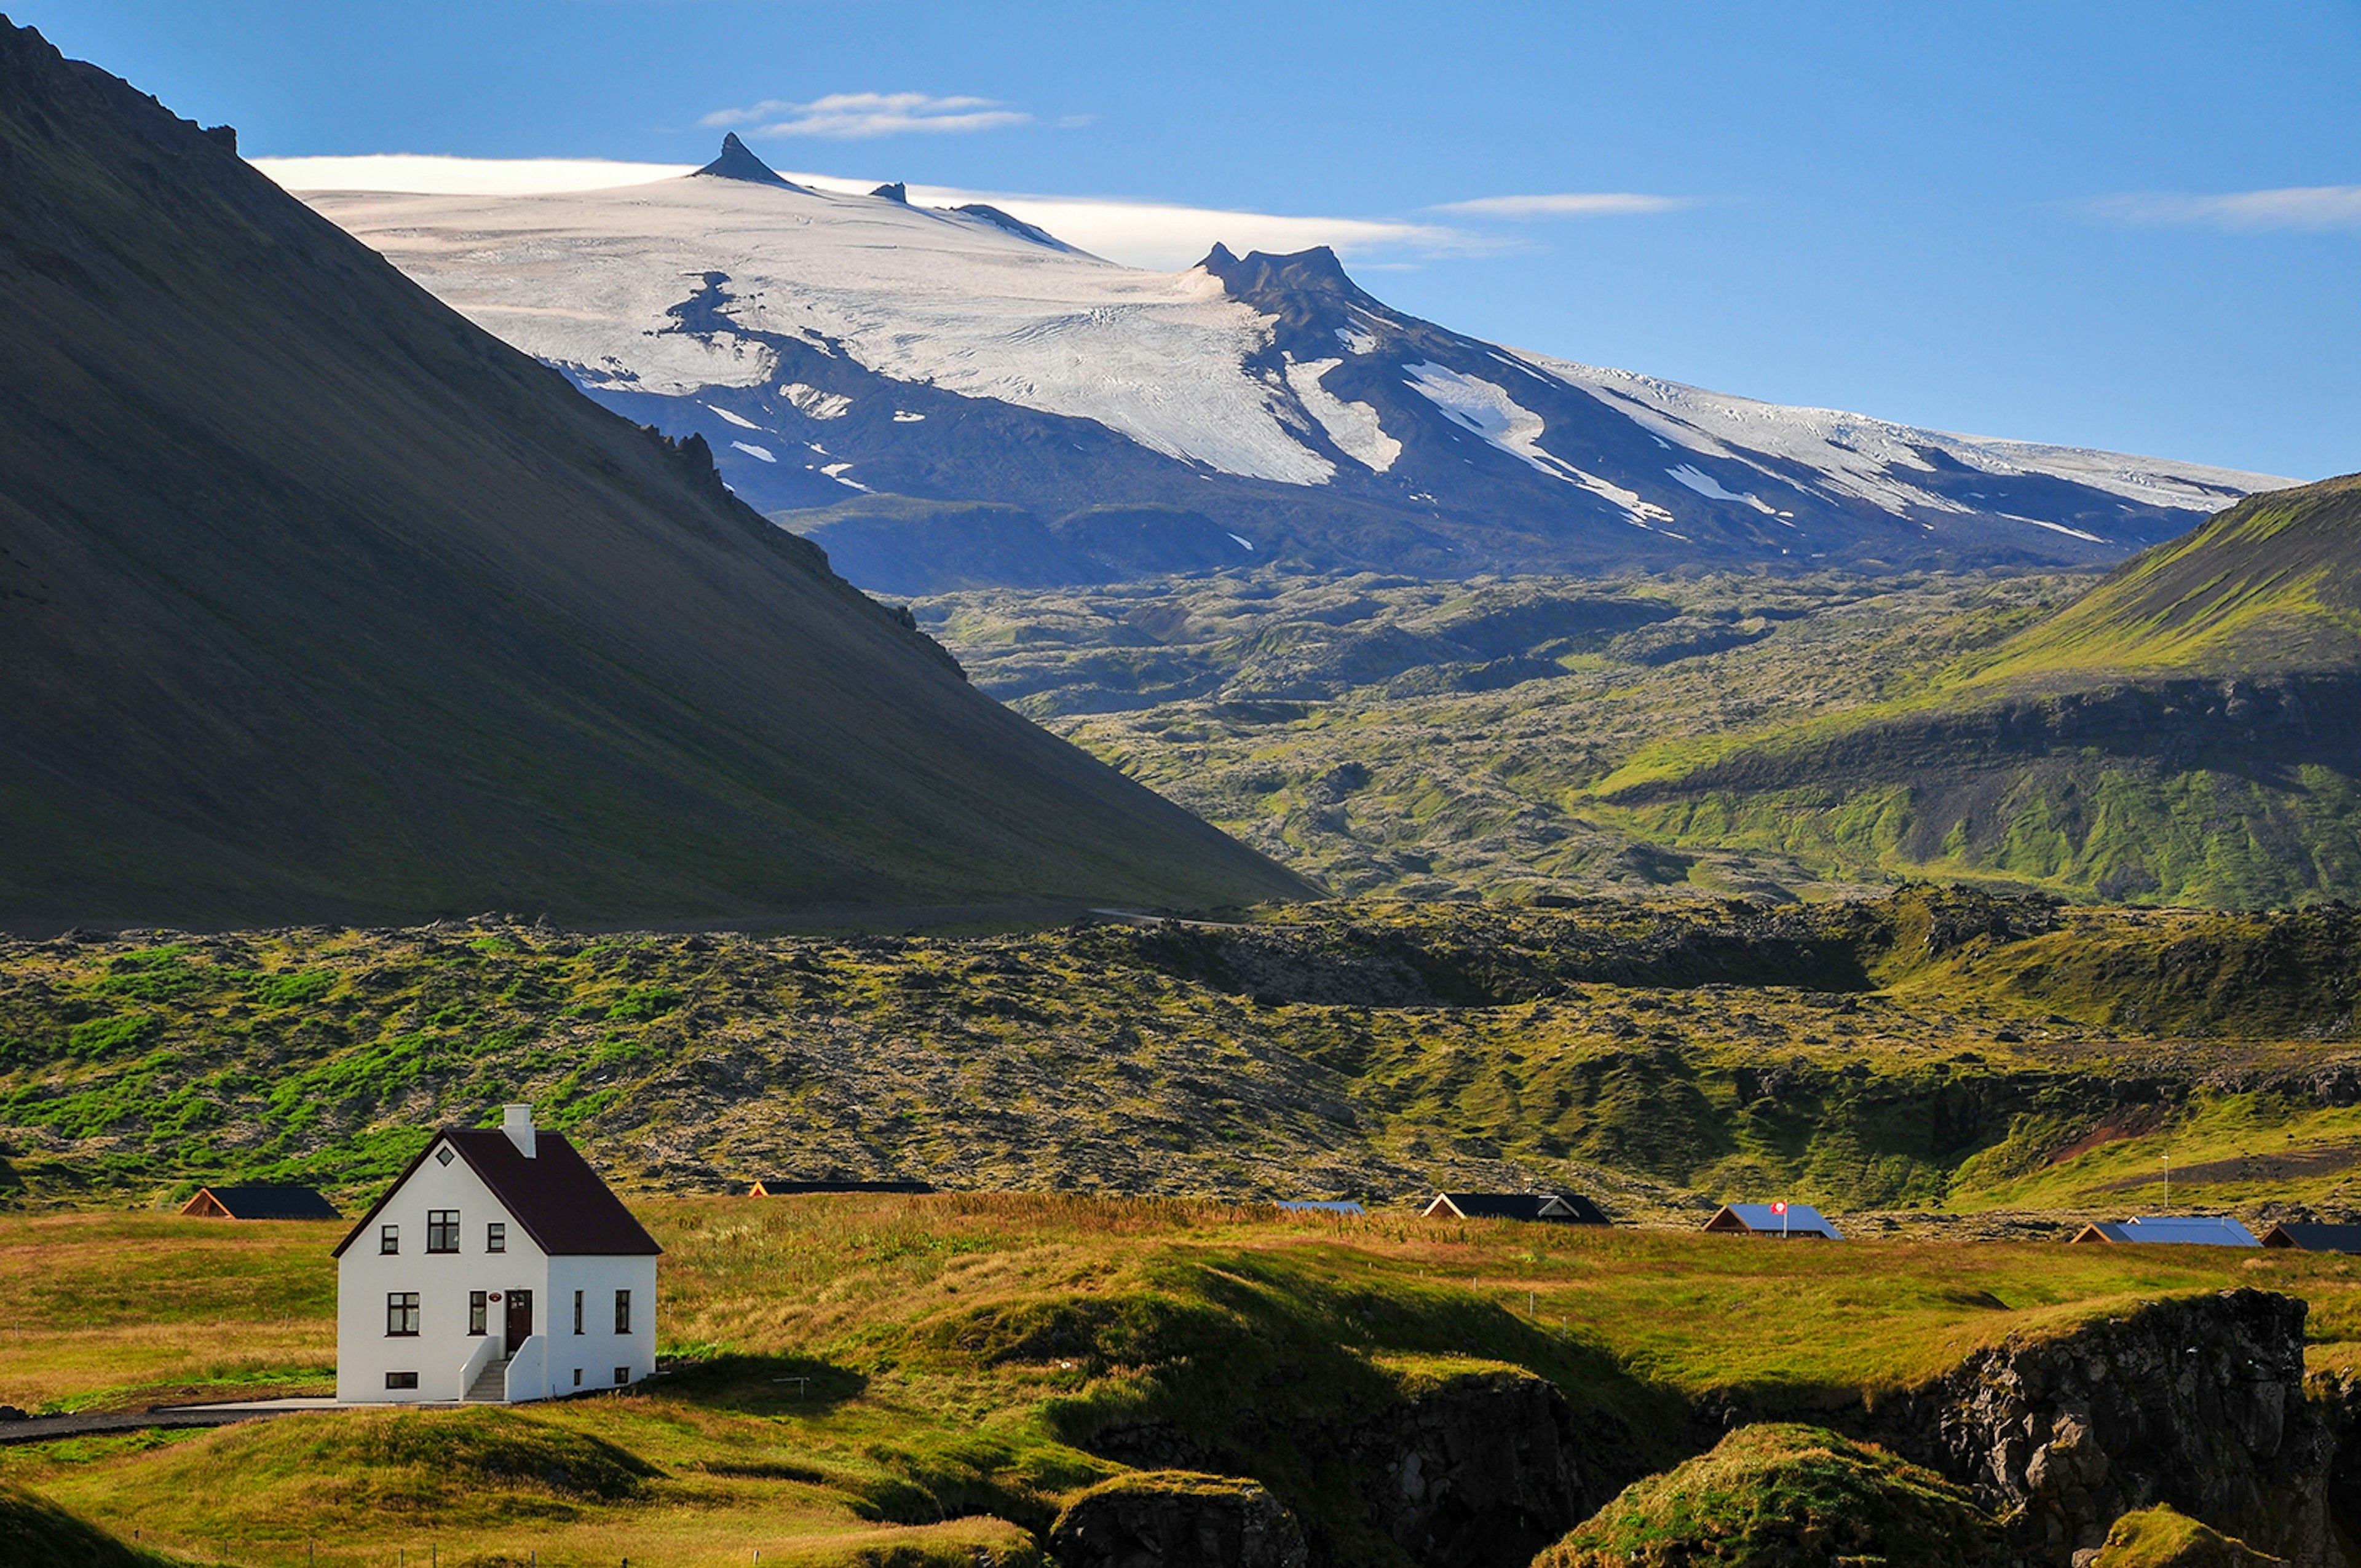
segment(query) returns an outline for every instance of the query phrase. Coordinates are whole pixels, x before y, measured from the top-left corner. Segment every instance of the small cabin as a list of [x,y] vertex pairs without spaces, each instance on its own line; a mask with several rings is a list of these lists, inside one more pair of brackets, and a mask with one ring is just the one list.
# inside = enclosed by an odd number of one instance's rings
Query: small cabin
[[2314,1252],[2361,1253],[2361,1224],[2345,1224],[2306,1222],[2284,1222],[2274,1224],[2260,1239],[2260,1245],[2267,1248],[2287,1248]]
[[314,1188],[294,1183],[201,1187],[179,1212],[181,1216],[252,1221],[303,1220],[337,1220],[343,1215]]
[[340,1403],[514,1402],[631,1384],[654,1369],[657,1244],[566,1136],[536,1128],[527,1105],[510,1105],[500,1128],[442,1128],[338,1245],[337,1397]]
[[2091,1223],[2070,1239],[2074,1244],[2131,1243],[2155,1245],[2189,1245],[2249,1247],[2261,1245],[2250,1230],[2235,1219],[2218,1216],[2145,1216],[2125,1221]]
[[1703,1226],[1706,1231],[1718,1234],[1742,1234],[1780,1239],[1815,1239],[1843,1240],[1841,1234],[1813,1205],[1776,1201],[1765,1203],[1735,1203],[1723,1205]]
[[830,1180],[803,1181],[780,1179],[759,1179],[752,1182],[746,1195],[752,1197],[769,1197],[831,1193],[864,1193],[922,1194],[934,1192],[936,1189],[928,1183],[907,1180],[873,1181]]
[[1274,1201],[1274,1207],[1283,1212],[1321,1212],[1349,1217],[1365,1216],[1366,1209],[1360,1202],[1354,1201],[1282,1200]]
[[1530,1223],[1606,1225],[1612,1223],[1595,1202],[1579,1195],[1550,1193],[1489,1193],[1445,1191],[1438,1194],[1422,1212],[1425,1218],[1501,1219]]

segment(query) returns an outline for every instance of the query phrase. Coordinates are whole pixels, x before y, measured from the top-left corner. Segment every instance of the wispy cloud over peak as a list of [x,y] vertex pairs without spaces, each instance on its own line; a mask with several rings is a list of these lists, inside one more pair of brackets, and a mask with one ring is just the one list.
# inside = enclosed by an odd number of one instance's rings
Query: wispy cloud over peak
[[810,136],[836,139],[861,139],[911,133],[967,134],[1029,124],[1034,116],[988,99],[970,96],[939,96],[912,93],[832,93],[808,102],[770,100],[744,107],[717,111],[699,121],[706,127],[743,126],[755,137]]
[[1459,215],[1524,220],[1558,217],[1588,217],[1646,214],[1675,210],[1694,204],[1688,199],[1635,192],[1563,192],[1494,196],[1438,204],[1426,210]]
[[2361,229],[2361,185],[2281,188],[2215,194],[2132,194],[2100,198],[2082,204],[2087,214],[2103,221],[2136,225],[2205,226],[2226,230],[2311,230]]

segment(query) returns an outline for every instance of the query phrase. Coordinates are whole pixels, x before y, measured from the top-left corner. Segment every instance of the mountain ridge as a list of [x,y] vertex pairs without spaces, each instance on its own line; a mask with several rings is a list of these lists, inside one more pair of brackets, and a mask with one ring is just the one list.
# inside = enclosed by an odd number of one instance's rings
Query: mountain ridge
[[0,922],[33,930],[71,924],[203,927],[434,917],[499,906],[607,924],[774,918],[801,907],[1205,905],[1296,895],[1301,881],[971,690],[940,649],[727,493],[703,436],[634,430],[445,306],[153,99],[10,25],[0,37]]
[[[306,199],[452,303],[635,421],[708,436],[728,483],[769,516],[823,510],[865,492],[935,503],[972,520],[978,507],[1013,507],[1049,521],[1088,506],[1158,504],[1202,513],[1241,540],[1236,561],[1312,572],[1404,571],[1429,577],[1752,565],[1776,569],[2087,566],[2114,562],[2279,479],[2191,465],[1930,431],[1834,411],[1784,408],[1492,345],[1394,310],[1353,281],[1331,250],[1238,256],[1217,244],[1200,266],[1170,275],[1119,267],[981,213],[695,179],[533,198],[311,192]],[[895,592],[927,578],[927,554],[914,543],[865,585]],[[706,279],[697,326],[675,331],[683,276]],[[1011,557],[1013,536],[980,553]]]

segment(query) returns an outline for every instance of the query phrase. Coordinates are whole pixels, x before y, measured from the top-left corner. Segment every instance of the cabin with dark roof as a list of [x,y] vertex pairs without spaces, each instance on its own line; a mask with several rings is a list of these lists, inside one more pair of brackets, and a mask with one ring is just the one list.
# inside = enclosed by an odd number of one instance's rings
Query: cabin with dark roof
[[292,1184],[251,1184],[247,1185],[201,1187],[179,1212],[183,1216],[253,1221],[285,1220],[334,1220],[343,1218],[337,1210],[313,1187]]
[[500,1129],[441,1128],[338,1246],[338,1399],[346,1403],[502,1402],[534,1399],[635,1382],[654,1370],[656,1262],[661,1247],[564,1135],[534,1127],[528,1105],[509,1105]]
[[2307,1222],[2281,1222],[2273,1225],[2260,1239],[2260,1245],[2267,1248],[2296,1249],[2314,1252],[2361,1253],[2361,1225]]
[[1704,1223],[1704,1230],[1717,1234],[1742,1234],[1776,1239],[1815,1239],[1843,1240],[1839,1232],[1812,1205],[1785,1202],[1726,1204]]
[[851,1193],[922,1194],[934,1192],[936,1189],[927,1182],[907,1180],[867,1181],[849,1180],[793,1180],[783,1179],[759,1179],[752,1182],[746,1195],[752,1197],[773,1197],[814,1194]]
[[2086,1245],[2109,1243],[2215,1245],[2248,1247],[2259,1245],[2257,1237],[2240,1221],[2220,1216],[2144,1216],[2122,1222],[2092,1223],[2070,1239],[2072,1243]]
[[1503,1219],[1532,1223],[1608,1225],[1612,1223],[1593,1201],[1576,1194],[1445,1192],[1439,1193],[1422,1212],[1425,1218]]

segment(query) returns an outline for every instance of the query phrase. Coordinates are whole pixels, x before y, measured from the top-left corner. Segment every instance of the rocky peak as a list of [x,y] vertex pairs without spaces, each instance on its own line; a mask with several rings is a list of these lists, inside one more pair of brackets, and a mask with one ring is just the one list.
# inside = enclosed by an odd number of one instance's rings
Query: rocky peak
[[870,195],[905,205],[908,204],[906,183],[899,181],[880,184],[870,192]]
[[726,133],[719,156],[690,177],[710,177],[771,185],[792,190],[802,190],[775,172],[747,147],[735,133]]

